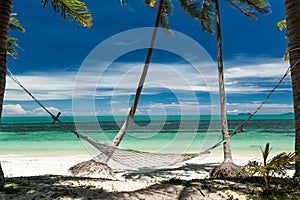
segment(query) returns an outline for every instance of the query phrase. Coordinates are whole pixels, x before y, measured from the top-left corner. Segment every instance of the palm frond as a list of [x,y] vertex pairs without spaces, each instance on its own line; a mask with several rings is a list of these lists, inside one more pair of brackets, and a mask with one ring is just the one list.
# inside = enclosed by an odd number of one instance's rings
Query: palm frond
[[173,31],[172,33],[171,28],[169,22],[169,17],[172,15],[173,11],[173,6],[171,2],[171,0],[164,0],[164,2],[162,10],[162,14],[160,20],[161,27],[164,28],[169,35],[173,35]]
[[228,3],[233,7],[237,9],[241,12],[248,17],[255,19],[257,18],[257,15],[258,13],[263,14],[267,14],[271,12],[269,3],[265,0],[224,0]]
[[281,31],[286,28],[287,24],[286,26],[286,19],[282,20],[277,23],[277,28]]
[[[17,42],[17,38],[15,38],[9,37],[7,41],[7,55],[11,56],[12,58],[16,59],[18,56],[16,48],[19,48],[19,46]],[[25,32],[25,28],[24,28],[16,17],[17,15],[16,13],[12,13],[10,18],[9,25],[9,31],[12,31]]]
[[81,25],[85,27],[91,27],[92,25],[92,17],[85,3],[78,0],[41,0],[41,2],[44,6],[44,8],[46,4],[49,4],[53,9],[56,13],[60,13],[65,20],[68,16],[68,18],[74,20],[75,20]]
[[212,34],[214,33],[214,27],[215,9],[211,0],[204,0],[202,6],[200,13],[200,19],[202,27],[203,30],[207,31]]
[[264,150],[261,148],[261,151],[263,158],[264,165],[266,165],[268,157],[272,149],[271,147],[270,149],[270,143],[267,143]]
[[[166,31],[168,35],[173,35],[173,31],[172,33],[171,28],[169,22],[169,16],[171,16],[173,12],[173,6],[171,2],[171,0],[164,0],[163,3],[162,11],[161,16],[159,22],[162,28]],[[152,8],[156,8],[157,6],[156,7],[157,0],[144,0],[144,1],[148,6]]]
[[156,4],[157,0],[144,0],[145,3],[149,6],[153,8],[156,8]]
[[198,0],[198,2],[194,0],[179,0],[180,8],[186,12],[189,16],[195,19],[200,19],[201,13],[200,15],[201,11],[202,5]]
[[25,32],[25,28],[21,25],[19,21],[15,16],[17,16],[17,14],[16,13],[12,13],[10,18],[9,25],[9,29],[10,31],[14,31]]
[[19,47],[18,42],[17,44],[17,39],[15,38],[8,38],[7,43],[7,55],[8,55],[15,59],[18,57],[17,53],[16,48]]

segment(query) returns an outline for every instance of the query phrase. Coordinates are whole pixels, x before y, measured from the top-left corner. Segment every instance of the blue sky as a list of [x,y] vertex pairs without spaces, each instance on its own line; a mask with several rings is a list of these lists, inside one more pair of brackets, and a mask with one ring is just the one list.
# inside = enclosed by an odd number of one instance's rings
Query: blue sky
[[[157,10],[146,6],[143,1],[128,0],[125,8],[119,5],[119,1],[109,1],[104,4],[100,1],[87,0],[86,2],[93,16],[93,28],[83,28],[73,21],[64,20],[49,7],[42,8],[40,1],[31,1],[13,0],[13,12],[18,13],[18,18],[26,29],[26,33],[10,33],[11,36],[17,37],[20,45],[19,56],[17,60],[8,59],[8,67],[25,86],[53,112],[61,111],[65,115],[71,115],[75,113],[79,115],[126,115],[138,81],[146,51],[143,47],[148,44],[141,33],[133,35],[130,41],[125,38],[119,37],[114,38],[115,35],[132,29],[153,26]],[[217,94],[217,76],[215,63],[204,61],[216,60],[215,36],[203,31],[199,21],[190,18],[179,7],[178,3],[174,0],[174,12],[170,20],[171,28],[196,41],[208,53],[202,52],[201,56],[189,48],[178,34],[171,38],[165,34],[161,34],[162,39],[172,41],[175,46],[168,49],[154,51],[153,58],[146,84],[137,113],[141,115],[155,114],[187,114],[194,115],[214,113],[218,113]],[[277,30],[276,24],[279,20],[284,19],[284,10],[283,1],[270,0],[272,13],[268,15],[260,15],[258,20],[249,19],[223,1],[220,1],[221,9],[225,75],[228,113],[233,114],[253,111],[281,77],[288,66],[288,62],[283,62],[282,57],[287,45],[285,33]],[[4,116],[41,115],[47,114],[8,78],[4,109]],[[259,113],[268,114],[292,112],[292,100],[290,78],[287,79]],[[105,53],[125,47],[131,47],[136,45],[136,50],[120,55],[105,69]],[[183,54],[175,55],[172,48],[181,48]],[[103,41],[108,41],[105,47],[109,50],[101,52]],[[91,70],[78,76],[82,68]],[[73,85],[78,86],[78,80],[80,80],[79,90]],[[97,59],[92,60],[95,53]],[[77,92],[75,96],[73,91]]]

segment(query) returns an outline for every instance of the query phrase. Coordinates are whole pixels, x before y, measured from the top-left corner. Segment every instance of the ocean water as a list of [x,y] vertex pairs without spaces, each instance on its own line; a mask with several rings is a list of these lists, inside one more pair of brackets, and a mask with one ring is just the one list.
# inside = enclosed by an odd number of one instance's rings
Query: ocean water
[[[196,153],[205,150],[221,140],[221,128],[218,116],[170,116],[166,117],[158,116],[136,116],[133,123],[122,141],[120,147],[122,148],[156,152],[192,152]],[[58,124],[52,124],[52,119],[49,117],[3,117],[0,129],[0,155],[71,155],[80,153],[83,154],[88,153],[97,154],[98,152],[94,147],[79,139],[75,135]],[[232,137],[231,142],[233,152],[241,152],[244,154],[249,154],[260,151],[260,147],[263,147],[267,142],[271,143],[274,152],[279,152],[284,151],[288,152],[293,151],[295,134],[293,118],[292,114],[284,115],[256,115],[244,128],[244,132],[238,134]],[[60,117],[60,120],[73,129],[93,139],[109,144],[117,133],[125,117],[119,117],[105,116],[103,117]],[[232,131],[246,119],[249,115],[228,115],[230,132]],[[221,150],[220,146],[216,151]]]

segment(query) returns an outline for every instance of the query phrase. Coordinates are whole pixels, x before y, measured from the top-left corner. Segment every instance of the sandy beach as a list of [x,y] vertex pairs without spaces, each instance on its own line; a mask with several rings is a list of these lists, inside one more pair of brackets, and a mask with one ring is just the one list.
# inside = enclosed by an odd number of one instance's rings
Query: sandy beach
[[[217,152],[206,157],[197,157],[184,163],[181,163],[175,166],[170,166],[150,171],[128,170],[120,168],[112,168],[114,172],[112,176],[108,177],[73,177],[68,169],[77,163],[91,159],[91,156],[87,154],[60,156],[35,156],[13,155],[1,155],[0,159],[6,178],[6,187],[15,189],[21,194],[1,194],[0,199],[7,199],[11,198],[16,199],[226,199],[229,193],[239,199],[246,199],[246,196],[225,189],[221,191],[215,192],[186,187],[181,185],[161,184],[161,180],[169,180],[173,178],[184,180],[196,180],[194,179],[204,180],[209,177],[209,171],[215,166],[222,162],[222,156]],[[259,154],[257,157],[236,155],[234,159],[235,164],[242,166],[248,163],[248,160],[259,159]],[[293,176],[293,170],[289,169],[288,174]],[[225,186],[221,183],[213,183],[218,184]],[[20,191],[15,188],[22,188]]]

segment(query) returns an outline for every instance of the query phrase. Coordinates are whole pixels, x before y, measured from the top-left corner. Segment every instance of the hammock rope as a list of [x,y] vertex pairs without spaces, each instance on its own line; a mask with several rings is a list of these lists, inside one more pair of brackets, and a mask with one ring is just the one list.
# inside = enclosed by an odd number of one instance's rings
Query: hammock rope
[[[294,64],[293,66],[289,66],[285,73],[282,77],[277,83],[274,87],[268,94],[262,102],[253,113],[251,113],[248,117],[241,125],[237,126],[235,130],[231,133],[230,132],[228,140],[229,139],[233,136],[239,133],[243,132],[243,130],[244,126],[248,124],[249,122],[256,114],[262,107],[272,95],[275,91],[280,85],[286,77],[291,71],[300,61],[300,59],[298,59]],[[218,147],[226,141],[226,139],[224,139],[222,140],[206,150],[201,153],[209,153],[213,150]],[[296,49],[295,49],[293,50],[298,50]],[[300,49],[299,47],[298,49]]]
[[[84,140],[89,143],[102,153],[95,157],[98,161],[108,161],[108,159],[112,159],[117,162],[121,164],[139,169],[142,168],[150,168],[169,165],[172,165],[189,160],[197,156],[210,154],[213,150],[222,144],[227,140],[222,140],[218,142],[214,145],[205,150],[198,153],[191,154],[161,153],[139,151],[137,150],[125,149],[107,144],[101,142],[90,138],[84,135],[73,129],[58,118],[61,113],[59,112],[56,116],[52,113],[36,98],[24,87],[12,73],[8,68],[7,71],[7,75],[18,85],[39,105],[52,117],[54,123],[57,121],[60,125],[77,136],[79,138]],[[229,135],[229,139],[233,136],[243,131],[243,127],[251,120],[267,101],[283,81],[290,72],[292,68],[296,66],[300,62],[300,58],[293,66],[289,66],[285,73],[272,90],[268,94],[266,97],[253,113],[250,114],[248,118],[231,133]]]

